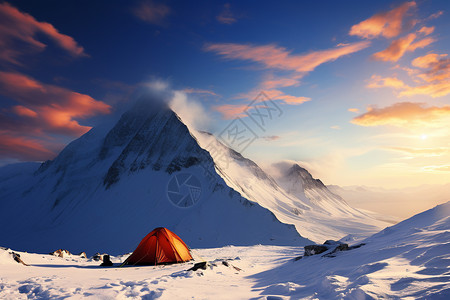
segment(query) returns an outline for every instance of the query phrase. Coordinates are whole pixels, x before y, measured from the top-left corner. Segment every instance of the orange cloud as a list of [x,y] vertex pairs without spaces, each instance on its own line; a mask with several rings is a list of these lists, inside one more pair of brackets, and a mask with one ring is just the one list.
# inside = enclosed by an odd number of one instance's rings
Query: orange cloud
[[403,56],[403,55],[407,50],[408,46],[409,47],[416,37],[415,33],[411,33],[411,34],[393,41],[385,50],[373,54],[373,56],[376,60],[387,61],[396,61]]
[[357,108],[349,108],[348,111],[351,112],[355,113],[359,113],[359,109]]
[[412,61],[412,65],[419,68],[428,68],[435,64],[439,62],[440,59],[447,56],[447,54],[441,54],[441,55],[433,53],[431,53],[424,56],[418,57]]
[[434,32],[435,28],[434,26],[430,27],[424,26],[419,30],[418,31],[419,33],[423,33],[424,35],[428,35]]
[[294,105],[298,105],[311,100],[311,98],[307,97],[300,96],[300,97],[289,95],[286,94],[279,90],[264,90],[266,91],[262,91],[272,100],[280,100],[284,102],[286,104]]
[[[11,108],[11,112],[15,113],[18,117],[29,117],[22,123],[27,124],[35,130],[39,130],[51,133],[56,133],[74,136],[78,136],[88,131],[90,127],[81,125],[74,119],[81,119],[99,114],[105,114],[110,112],[111,107],[104,102],[98,101],[89,96],[71,91],[57,86],[44,84],[39,82],[34,79],[19,73],[6,72],[0,71],[0,93],[22,104]],[[33,120],[29,119],[32,116]]]
[[367,86],[369,88],[377,88],[390,87],[396,89],[401,89],[405,87],[406,86],[403,81],[395,77],[383,77],[376,75],[371,76],[371,80]]
[[262,92],[271,100],[279,100],[283,102],[286,104],[297,105],[311,100],[312,99],[308,97],[298,96],[294,96],[286,94],[283,92],[279,90],[274,89],[268,90],[264,90],[256,89],[246,93],[242,93],[237,95],[234,99],[240,99],[255,100],[260,93]]
[[428,95],[432,97],[441,97],[450,94],[450,59],[446,58],[446,54],[441,55],[432,53],[417,58],[412,61],[412,65],[422,69],[420,74],[416,76],[426,83],[421,85],[407,88],[398,95],[401,96]]
[[410,2],[406,2],[398,7],[391,10],[387,12],[379,13],[357,24],[352,26],[349,34],[354,36],[358,36],[363,38],[370,39],[382,36],[386,38],[392,38],[397,36],[403,31],[404,27],[404,19],[408,11],[412,8],[416,6],[416,2],[412,1]]
[[399,60],[406,52],[412,52],[419,48],[423,48],[436,41],[432,38],[425,38],[414,43],[413,42],[417,36],[414,32],[406,36],[393,41],[391,43],[385,50],[373,54],[373,58],[377,60],[384,61],[391,61],[395,62]]
[[53,133],[71,136],[78,136],[88,131],[92,127],[80,125],[77,120],[100,114],[110,113],[111,107],[105,103],[94,99],[90,96],[71,91],[61,87],[45,84],[25,75],[18,73],[0,71],[0,94],[1,94],[21,104],[0,110],[0,156],[25,160],[43,160],[52,158],[56,152],[63,146],[51,137]]
[[414,126],[421,127],[435,127],[448,126],[450,117],[450,106],[445,106],[439,107],[435,106],[427,107],[422,103],[402,102],[383,108],[369,107],[367,112],[354,118],[351,122],[354,124],[362,126],[376,126],[389,125],[409,128]]
[[268,76],[261,84],[262,88],[267,90],[277,88],[288,87],[293,86],[297,86],[301,83],[300,82],[298,78],[301,76],[283,77],[279,78],[275,78],[272,76]]
[[22,160],[43,161],[55,157],[55,152],[48,149],[42,145],[42,141],[36,140],[29,138],[18,136],[14,136],[0,129],[0,156],[2,156]]
[[[38,51],[45,49],[46,45],[42,42],[37,40],[37,36],[42,35],[50,39],[73,56],[86,56],[83,47],[79,45],[72,37],[60,33],[52,24],[37,21],[33,16],[22,12],[8,3],[0,3],[0,59],[15,64],[19,64],[18,57],[27,52],[31,48]],[[23,46],[24,42],[29,48]]]
[[412,69],[404,68],[414,80],[419,85],[413,86],[408,86],[400,80],[394,77],[390,77],[382,78],[381,76],[373,75],[370,82],[366,87],[371,88],[390,87],[399,90],[398,97],[406,97],[418,95],[426,95],[434,98],[438,97],[442,97],[450,94],[450,59],[448,59],[446,54],[440,54],[430,53],[424,56],[418,57],[411,62],[413,66],[420,69]]
[[299,55],[292,54],[287,49],[273,45],[256,46],[230,43],[214,44],[207,45],[203,48],[207,51],[215,52],[229,59],[238,59],[251,61],[259,63],[263,65],[267,68],[299,72],[308,72],[312,71],[318,66],[324,63],[338,59],[340,57],[356,52],[368,47],[371,43],[363,41],[347,45],[330,49],[312,52],[307,54]]
[[133,14],[140,19],[145,22],[154,24],[158,25],[162,25],[164,23],[164,19],[171,13],[171,9],[167,5],[159,3],[155,3],[152,1],[149,0],[145,1],[141,1],[137,6],[132,9]]
[[243,113],[248,109],[247,105],[238,104],[234,105],[230,104],[224,104],[226,105],[222,105],[213,107],[213,109],[221,113],[225,119],[233,119],[239,117],[243,117],[247,116]]
[[13,112],[19,116],[23,116],[30,117],[34,118],[38,116],[38,114],[34,111],[26,107],[19,105],[18,106],[14,106],[12,109]]
[[399,93],[399,97],[408,96],[422,95],[426,95],[430,96],[434,98],[445,96],[449,94],[450,94],[450,82],[448,81],[440,81],[442,82],[433,83],[414,87],[410,87],[407,89]]

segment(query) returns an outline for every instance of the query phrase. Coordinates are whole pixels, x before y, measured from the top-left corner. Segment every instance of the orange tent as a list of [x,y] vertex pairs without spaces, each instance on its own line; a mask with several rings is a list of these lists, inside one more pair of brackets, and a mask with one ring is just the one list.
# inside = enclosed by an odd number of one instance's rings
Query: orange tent
[[165,228],[159,227],[150,232],[140,243],[133,253],[127,258],[123,264],[132,265],[150,265],[167,264],[185,262],[193,259],[191,255],[188,247],[176,234]]

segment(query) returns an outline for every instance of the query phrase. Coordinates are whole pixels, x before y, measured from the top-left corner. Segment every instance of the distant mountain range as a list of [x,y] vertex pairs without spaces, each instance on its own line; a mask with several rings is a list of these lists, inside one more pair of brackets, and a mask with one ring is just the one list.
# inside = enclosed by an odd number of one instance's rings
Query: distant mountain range
[[329,185],[328,189],[334,193],[344,198],[351,205],[360,209],[369,210],[381,214],[390,214],[396,217],[400,220],[410,217],[429,208],[446,202],[450,200],[450,183],[443,185],[424,185],[399,189],[387,189],[378,187],[356,186],[345,186]]

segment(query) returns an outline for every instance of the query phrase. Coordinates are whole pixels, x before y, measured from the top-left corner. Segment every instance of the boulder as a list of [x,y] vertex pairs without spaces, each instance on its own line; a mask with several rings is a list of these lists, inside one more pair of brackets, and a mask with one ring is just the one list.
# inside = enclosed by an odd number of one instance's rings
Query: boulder
[[187,270],[190,271],[197,271],[199,269],[206,270],[208,265],[209,265],[206,261],[204,262],[195,263],[193,267]]
[[324,245],[332,246],[336,246],[338,245],[345,244],[339,241],[331,240],[326,240],[324,243]]
[[364,243],[352,246],[349,247],[348,244],[337,241],[331,240],[327,240],[324,244],[320,245],[308,245],[304,247],[304,256],[301,256],[294,258],[294,261],[300,260],[304,257],[309,256],[320,254],[326,252],[328,252],[321,256],[323,257],[335,257],[337,252],[344,251],[346,251],[358,248],[366,244],[364,244]]
[[329,249],[327,246],[323,245],[308,245],[304,247],[304,256],[310,256],[322,253],[328,250]]
[[113,264],[111,260],[110,261],[110,256],[106,254],[104,256],[103,254],[103,259],[102,259],[103,261],[100,266],[113,266]]

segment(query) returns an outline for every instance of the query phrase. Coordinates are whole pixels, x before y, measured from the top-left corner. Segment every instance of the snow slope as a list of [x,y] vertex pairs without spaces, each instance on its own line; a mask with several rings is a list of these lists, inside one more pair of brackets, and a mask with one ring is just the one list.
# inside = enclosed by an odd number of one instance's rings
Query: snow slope
[[[42,164],[39,169],[0,183],[0,244],[20,250],[47,253],[62,248],[75,252],[85,251],[89,253],[104,251],[114,254],[132,251],[143,237],[155,227],[166,227],[177,233],[192,247],[214,247],[232,244],[237,245],[271,244],[278,245],[301,245],[310,241],[299,235],[294,226],[282,223],[268,210],[255,203],[250,202],[228,186],[214,170],[214,164],[208,152],[201,148],[177,115],[163,104],[144,99],[138,102],[131,110],[124,113],[114,126],[95,128],[71,143],[53,160]],[[178,189],[179,194],[195,197],[196,205],[179,207],[172,202],[168,193]],[[169,184],[182,177],[192,177],[197,179],[198,186]],[[0,172],[7,178],[14,168],[7,167]],[[206,169],[211,176],[204,176]]]
[[[176,265],[148,267],[100,268],[98,262],[74,257],[62,258],[46,255],[20,253],[22,259],[33,266],[28,267],[13,262],[8,252],[0,249],[0,299],[46,299],[50,298],[79,299],[265,299],[450,299],[450,201],[384,230],[365,240],[366,245],[356,249],[339,253],[333,258],[317,255],[294,260],[302,251],[302,247],[274,246],[256,246],[236,247],[232,246],[210,249],[194,249],[193,254],[195,261]],[[196,262],[205,260],[215,264],[205,270],[187,271]],[[112,257],[113,262],[120,264],[128,255]],[[240,271],[222,264],[223,260],[241,269]]]
[[[273,294],[274,290],[282,291],[276,294],[290,297],[294,299],[305,298],[332,299],[340,298],[359,299],[378,299],[382,298],[397,299],[448,299],[450,295],[450,201],[417,215],[394,226],[389,227],[365,240],[365,245],[360,248],[340,253],[334,258],[323,257],[319,255],[304,258],[298,261],[285,263],[278,268],[252,276],[259,281],[258,286],[264,287],[262,294]],[[278,282],[273,283],[270,278],[279,277]]]

